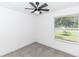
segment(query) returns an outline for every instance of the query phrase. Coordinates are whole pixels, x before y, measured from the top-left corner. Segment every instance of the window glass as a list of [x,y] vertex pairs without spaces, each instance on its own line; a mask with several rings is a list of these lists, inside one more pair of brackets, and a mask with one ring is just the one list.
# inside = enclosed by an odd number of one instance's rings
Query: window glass
[[79,42],[79,16],[77,15],[71,15],[67,16],[61,17],[56,17],[55,20],[55,39],[59,39],[73,42]]

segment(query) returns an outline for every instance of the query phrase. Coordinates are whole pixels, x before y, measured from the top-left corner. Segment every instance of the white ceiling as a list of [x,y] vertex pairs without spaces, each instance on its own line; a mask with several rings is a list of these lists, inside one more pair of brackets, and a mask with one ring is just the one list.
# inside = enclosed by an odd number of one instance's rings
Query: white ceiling
[[[31,10],[26,10],[23,8],[28,7],[33,7],[27,2],[0,2],[0,6],[1,6],[14,10],[19,12],[28,13],[29,12],[30,14]],[[67,8],[74,6],[79,6],[79,2],[48,2],[48,6],[47,9],[48,7],[51,11],[55,11]],[[40,2],[40,5],[43,3],[45,2]]]

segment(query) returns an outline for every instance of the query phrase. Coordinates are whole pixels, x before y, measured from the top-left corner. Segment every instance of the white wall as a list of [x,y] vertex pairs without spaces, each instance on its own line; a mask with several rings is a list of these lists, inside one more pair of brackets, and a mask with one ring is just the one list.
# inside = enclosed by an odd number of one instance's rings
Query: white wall
[[34,28],[35,24],[34,22],[35,22],[32,17],[32,15],[25,14],[21,13],[11,10],[10,10],[6,8],[0,7],[0,56],[4,55],[5,54],[15,50],[22,47],[34,42],[35,41],[34,38],[35,35],[34,34],[35,26]]
[[43,14],[40,16],[39,16],[38,20],[39,18],[38,23],[38,36],[37,40],[38,42],[51,47],[54,48],[56,48],[57,49],[65,52],[71,54],[75,56],[79,56],[79,44],[66,42],[59,41],[54,39],[54,17],[58,16],[62,16],[66,15],[79,13],[79,6],[75,7],[65,9],[58,11],[57,11],[53,13],[54,12],[47,14]]
[[55,40],[54,37],[54,17],[58,16],[62,16],[72,14],[79,13],[79,7],[77,7],[65,9],[59,11],[53,12],[55,13],[51,12],[43,14],[42,14],[39,16],[37,16],[33,15],[33,16],[29,14],[30,15],[21,13],[11,10],[10,10],[6,8],[0,7],[0,56],[4,55],[5,54],[15,50],[22,47],[34,42],[35,42],[35,41],[51,47],[54,48],[55,48],[62,51],[69,53],[76,56],[79,56],[79,45],[74,43],[72,44],[73,43],[68,43]]

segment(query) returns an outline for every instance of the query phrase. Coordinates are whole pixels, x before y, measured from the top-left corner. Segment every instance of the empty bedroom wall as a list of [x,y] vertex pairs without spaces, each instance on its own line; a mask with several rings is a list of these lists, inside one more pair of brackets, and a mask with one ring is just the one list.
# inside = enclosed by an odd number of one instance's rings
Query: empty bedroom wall
[[56,40],[55,41],[54,34],[54,19],[55,21],[54,17],[59,16],[69,15],[74,14],[78,14],[79,12],[79,6],[75,7],[73,7],[65,9],[59,11],[51,12],[47,14],[43,14],[40,16],[39,16],[38,20],[39,18],[38,23],[38,41],[37,39],[38,42],[51,47],[65,52],[71,54],[75,56],[79,56],[79,44],[75,43],[69,43]]
[[33,35],[35,34],[33,34],[35,29],[34,28],[35,24],[34,26],[35,23],[33,22],[35,22],[32,17],[31,15],[25,14],[11,10],[0,6],[0,56],[1,56],[5,54],[15,50],[22,47],[34,42],[36,40],[32,39],[35,37]]

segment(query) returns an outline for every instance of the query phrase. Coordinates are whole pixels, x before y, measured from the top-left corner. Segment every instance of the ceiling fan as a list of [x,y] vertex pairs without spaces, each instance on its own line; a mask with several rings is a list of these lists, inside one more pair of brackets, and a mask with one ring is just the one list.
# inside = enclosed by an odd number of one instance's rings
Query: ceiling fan
[[42,14],[42,11],[47,11],[45,12],[49,11],[49,9],[45,9],[43,8],[49,6],[47,5],[49,4],[45,3],[40,6],[38,5],[41,3],[37,2],[33,3],[34,2],[29,2],[29,4],[30,4],[34,7],[32,8],[26,8],[24,9],[33,10],[31,13],[33,13],[38,12],[36,13]]

